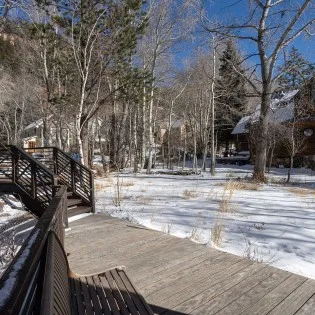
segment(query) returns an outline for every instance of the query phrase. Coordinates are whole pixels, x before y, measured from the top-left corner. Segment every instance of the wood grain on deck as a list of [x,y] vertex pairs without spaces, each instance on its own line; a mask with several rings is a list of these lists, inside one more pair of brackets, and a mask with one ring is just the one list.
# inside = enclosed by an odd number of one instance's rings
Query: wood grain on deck
[[89,216],[70,223],[71,230],[66,233],[66,249],[71,268],[75,272],[79,274],[87,274],[98,273],[117,266],[126,266],[126,271],[137,288],[147,301],[156,314],[211,314],[230,315],[244,314],[248,315],[275,314],[285,315],[302,314],[315,315],[315,281],[295,274],[233,255],[215,250],[205,246],[197,244],[187,239],[180,239],[161,232],[155,231],[107,216],[98,214]]

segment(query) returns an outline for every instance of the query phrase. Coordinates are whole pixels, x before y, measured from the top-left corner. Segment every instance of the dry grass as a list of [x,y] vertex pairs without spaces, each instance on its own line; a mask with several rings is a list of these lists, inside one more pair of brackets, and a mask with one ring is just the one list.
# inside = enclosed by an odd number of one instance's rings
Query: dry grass
[[109,187],[108,183],[95,183],[95,190],[98,191],[104,190],[108,187]]
[[224,186],[224,191],[223,189],[222,197],[219,203],[219,211],[222,213],[234,212],[234,210],[231,204],[232,198],[234,194],[236,191],[241,189],[241,183],[239,182],[234,181],[230,180],[231,181],[226,182]]
[[173,232],[174,224],[174,220],[172,220],[172,221],[163,226],[162,230],[164,233],[171,234]]
[[[200,241],[201,231],[200,229],[203,222],[203,219],[200,215],[196,220],[196,221],[192,230],[191,229],[190,239],[194,240],[198,242]],[[201,213],[198,214],[201,215]]]
[[196,198],[198,197],[198,193],[196,191],[192,191],[187,189],[185,190],[184,191],[182,197],[184,199],[189,199]]
[[237,190],[245,190],[254,191],[258,191],[261,189],[261,185],[259,183],[253,182],[235,181],[229,180],[229,181],[225,183],[220,183],[216,185],[219,186],[228,186],[229,189],[231,187],[236,189]]
[[223,225],[219,222],[221,221],[217,220],[214,226],[211,230],[211,241],[213,245],[220,247],[222,243],[223,237]]
[[311,189],[304,188],[298,187],[294,187],[287,189],[292,193],[300,197],[306,197],[311,196],[315,197],[315,190]]
[[241,190],[257,191],[261,189],[261,186],[257,183],[253,183],[241,182],[238,184],[240,184],[238,189]]
[[107,176],[105,177],[107,177],[109,173],[109,170],[108,166],[104,167],[99,165],[95,165],[93,166],[93,170],[95,170],[96,174],[96,176],[101,177]]
[[128,187],[136,185],[135,184],[135,182],[128,180],[130,181],[121,181],[121,186]]

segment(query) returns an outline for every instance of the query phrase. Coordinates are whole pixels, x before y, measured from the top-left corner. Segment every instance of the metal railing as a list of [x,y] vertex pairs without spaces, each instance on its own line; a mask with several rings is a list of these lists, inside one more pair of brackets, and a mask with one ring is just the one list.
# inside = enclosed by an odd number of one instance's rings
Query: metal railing
[[94,180],[94,176],[92,171],[88,168],[79,162],[75,160],[68,154],[56,147],[38,147],[29,149],[25,148],[24,150],[37,156],[40,162],[52,171],[57,176],[59,183],[65,185],[72,190],[72,192],[85,201],[88,205],[92,207],[92,211],[95,212]]
[[2,175],[9,179],[11,179],[14,184],[18,186],[20,190],[26,194],[39,205],[42,211],[44,211],[50,203],[54,195],[55,186],[58,184],[57,177],[54,173],[39,161],[35,159],[23,150],[13,145],[1,147],[0,154],[0,164],[5,167],[5,171],[2,171]]
[[68,225],[67,216],[67,190],[66,186],[60,186],[53,199],[29,235],[19,251],[5,272],[0,280],[0,314],[27,314],[36,312],[36,309],[42,288],[40,284],[43,283],[43,274],[42,270],[45,268],[46,260],[44,248],[47,244],[48,233],[52,231],[57,235],[61,243],[64,244],[64,228]]

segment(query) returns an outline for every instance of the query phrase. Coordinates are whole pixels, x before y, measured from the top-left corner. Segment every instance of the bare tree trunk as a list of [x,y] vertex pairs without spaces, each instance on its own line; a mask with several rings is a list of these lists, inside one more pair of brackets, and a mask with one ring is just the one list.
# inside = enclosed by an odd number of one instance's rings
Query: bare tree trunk
[[213,177],[215,174],[216,152],[215,151],[215,90],[216,70],[216,52],[215,43],[213,39],[213,71],[211,87],[211,163],[210,172]]
[[134,112],[133,127],[134,151],[134,173],[137,173],[138,171],[138,145],[137,128],[137,113],[139,110],[139,108],[138,105]]
[[290,182],[291,174],[293,166],[294,161],[294,157],[291,153],[290,158],[290,165],[288,171],[286,183],[289,183]]
[[265,181],[266,156],[267,150],[268,128],[268,110],[270,106],[271,100],[271,87],[269,83],[263,90],[261,108],[258,127],[258,136],[256,140],[256,149],[254,173],[254,178],[259,181]]
[[167,163],[169,169],[171,166],[171,149],[170,151],[171,144],[171,140],[172,122],[172,116],[173,112],[174,100],[172,100],[169,112],[168,122],[167,137],[167,151],[168,155],[167,160],[168,161]]
[[186,127],[185,125],[184,136],[184,143],[183,152],[184,150],[183,160],[182,169],[184,169],[186,165],[186,157],[187,141],[187,134]]
[[152,82],[151,87],[150,97],[149,110],[149,115],[148,119],[149,127],[148,132],[149,130],[149,149],[148,162],[146,174],[150,174],[152,166],[152,152],[154,143],[153,130],[153,116],[154,92],[154,87]]
[[291,144],[290,161],[290,165],[288,171],[287,177],[287,181],[285,182],[289,183],[291,177],[291,173],[293,166],[294,159],[295,153],[295,147],[294,130],[295,127],[294,122],[290,130],[291,132],[290,136],[291,140]]
[[147,126],[146,113],[147,100],[146,99],[146,87],[144,87],[143,90],[143,95],[142,114],[142,126],[141,145],[141,152],[140,156],[141,168],[143,168],[145,163],[146,155],[146,130]]

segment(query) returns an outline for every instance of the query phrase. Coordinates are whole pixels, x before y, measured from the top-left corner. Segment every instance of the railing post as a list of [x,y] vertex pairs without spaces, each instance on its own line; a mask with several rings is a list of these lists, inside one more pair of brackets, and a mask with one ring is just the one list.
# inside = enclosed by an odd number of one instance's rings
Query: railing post
[[31,165],[31,194],[32,198],[34,198],[35,199],[37,195],[37,189],[36,172],[36,164],[35,164],[31,162],[30,161]]
[[65,233],[65,229],[69,227],[68,220],[68,213],[67,209],[68,211],[67,198],[67,193],[65,193],[63,197],[63,224],[64,226],[63,233]]
[[59,190],[57,189],[61,186],[57,185],[59,184],[58,182],[58,178],[55,176],[53,176],[53,181],[52,179],[53,183],[52,192],[52,197],[53,197],[55,196],[57,191]]
[[92,208],[92,213],[95,213],[95,203],[94,182],[94,176],[92,172],[90,170],[90,201]]
[[19,158],[17,150],[14,149],[16,148],[11,147],[12,161],[12,182],[15,183],[17,182],[18,170],[18,166]]
[[56,147],[53,147],[53,157],[54,173],[57,174],[58,174],[58,166],[57,162],[58,164],[57,156],[58,152]]
[[70,161],[71,165],[71,187],[73,192],[76,192],[75,176],[76,168],[75,161],[71,159]]

